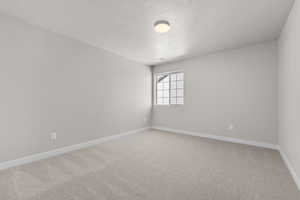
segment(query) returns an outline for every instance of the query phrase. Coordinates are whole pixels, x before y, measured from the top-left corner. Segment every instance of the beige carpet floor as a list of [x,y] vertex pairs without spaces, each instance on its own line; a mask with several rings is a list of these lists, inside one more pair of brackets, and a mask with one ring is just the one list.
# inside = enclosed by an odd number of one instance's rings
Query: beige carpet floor
[[150,130],[85,149],[73,152],[60,156],[5,170],[0,171],[0,200],[7,200],[118,200],[225,200],[300,200],[300,194],[281,158],[277,151],[243,145],[222,142],[196,137],[173,134],[165,132]]

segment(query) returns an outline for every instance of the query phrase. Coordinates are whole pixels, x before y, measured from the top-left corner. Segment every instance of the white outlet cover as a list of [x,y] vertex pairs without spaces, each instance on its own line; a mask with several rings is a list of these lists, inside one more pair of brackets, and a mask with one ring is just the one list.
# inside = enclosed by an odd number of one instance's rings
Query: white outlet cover
[[234,125],[232,124],[231,123],[228,127],[229,130],[233,130],[234,129]]
[[51,140],[56,140],[57,136],[56,132],[52,132],[51,135]]

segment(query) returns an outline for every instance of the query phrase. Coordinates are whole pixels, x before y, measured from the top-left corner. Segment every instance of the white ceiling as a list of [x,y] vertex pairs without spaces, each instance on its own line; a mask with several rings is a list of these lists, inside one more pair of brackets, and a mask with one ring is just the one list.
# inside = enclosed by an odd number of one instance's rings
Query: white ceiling
[[[0,0],[0,11],[21,18],[29,23],[39,25],[47,29],[64,34],[115,53],[132,60],[145,64],[158,64],[164,62],[186,58],[211,52],[245,45],[262,41],[276,39],[279,35],[294,0]],[[170,21],[171,29],[168,33],[161,34],[154,32],[153,27],[154,22],[161,19]],[[165,58],[161,62],[160,58]]]

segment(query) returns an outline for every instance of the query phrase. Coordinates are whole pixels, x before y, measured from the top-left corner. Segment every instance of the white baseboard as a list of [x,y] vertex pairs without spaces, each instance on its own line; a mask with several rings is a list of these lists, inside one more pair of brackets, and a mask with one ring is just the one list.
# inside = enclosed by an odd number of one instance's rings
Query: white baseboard
[[288,158],[287,156],[281,148],[279,148],[279,152],[280,152],[282,158],[290,172],[300,192],[300,177],[297,176],[299,175],[297,175],[295,170]]
[[[0,163],[0,170],[1,170],[21,165],[48,158],[56,156],[67,153],[73,151],[85,148],[99,144],[109,141],[122,138],[122,137],[144,131],[150,129],[150,127],[146,127],[147,128],[138,129],[130,131],[116,135],[104,137],[86,142],[65,147],[49,151],[28,156],[14,160]],[[153,129],[164,131],[172,132],[180,134],[195,136],[212,139],[222,141],[234,143],[243,144],[260,147],[272,149],[279,150],[280,153],[295,182],[300,191],[300,179],[297,175],[293,167],[285,153],[280,149],[278,145],[271,144],[267,143],[263,143],[254,141],[250,141],[233,138],[223,136],[219,136],[208,134],[197,133],[188,131],[174,129],[159,127],[151,127]]]
[[286,155],[281,148],[277,145],[266,143],[238,139],[229,137],[212,135],[210,134],[206,134],[198,133],[187,131],[175,129],[166,128],[162,127],[155,127],[157,126],[151,128],[153,129],[181,134],[195,136],[211,139],[228,142],[234,143],[243,144],[260,147],[276,150],[278,150],[287,167],[291,174],[294,180],[296,185],[300,192],[300,178],[296,173],[294,169],[294,168]]
[[183,130],[173,129],[163,127],[159,127],[155,126],[151,128],[153,129],[171,132],[179,134],[183,134],[188,135],[201,137],[211,139],[228,142],[242,144],[260,147],[277,150],[279,149],[278,145],[268,143],[260,142],[255,141],[245,140],[234,138],[223,136],[219,136],[210,134],[206,134],[193,132]]
[[150,129],[150,127],[145,127],[147,128],[143,128],[130,131],[116,135],[108,136],[82,143],[64,147],[45,152],[32,155],[20,158],[15,160],[7,161],[0,163],[0,170],[9,168],[25,164],[44,159],[60,155],[69,152],[92,146],[103,143],[109,141],[121,138],[122,137],[133,134]]

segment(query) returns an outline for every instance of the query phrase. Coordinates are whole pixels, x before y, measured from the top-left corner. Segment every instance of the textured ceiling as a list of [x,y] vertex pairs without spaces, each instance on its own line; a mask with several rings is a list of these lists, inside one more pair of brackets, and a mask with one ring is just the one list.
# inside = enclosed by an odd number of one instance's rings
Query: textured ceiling
[[[18,17],[29,23],[72,37],[115,53],[132,60],[145,64],[156,64],[181,59],[225,49],[243,46],[247,44],[276,39],[279,35],[294,0],[170,0],[0,0],[0,11],[10,15]],[[161,34],[154,32],[153,27],[154,22],[162,19],[167,20],[172,24],[169,33]]]

